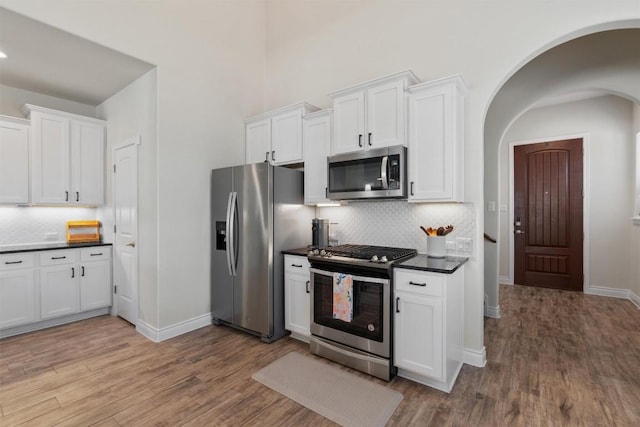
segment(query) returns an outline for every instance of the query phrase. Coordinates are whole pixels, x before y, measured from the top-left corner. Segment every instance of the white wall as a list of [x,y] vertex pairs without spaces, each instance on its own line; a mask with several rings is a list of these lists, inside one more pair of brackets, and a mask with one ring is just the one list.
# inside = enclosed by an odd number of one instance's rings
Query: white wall
[[[532,141],[578,134],[588,134],[588,161],[585,172],[590,184],[586,190],[589,224],[587,231],[590,243],[588,250],[590,261],[588,266],[590,287],[631,289],[632,283],[629,255],[632,247],[630,214],[633,210],[634,154],[634,137],[632,129],[632,118],[633,104],[628,100],[614,96],[604,96],[530,110],[513,123],[506,135],[500,150],[500,163],[501,203],[509,205],[510,198],[508,153],[510,142]],[[509,237],[512,229],[507,211],[501,215],[501,237],[500,276],[509,276]]]
[[204,315],[210,311],[209,258],[209,175],[212,168],[242,163],[244,159],[244,118],[262,110],[263,100],[265,53],[266,4],[261,1],[121,1],[99,0],[88,2],[73,0],[1,0],[2,6],[116,50],[157,65],[158,98],[157,229],[157,283],[159,320],[152,327],[161,328]]
[[0,114],[22,118],[26,118],[22,109],[25,104],[31,104],[95,118],[97,109],[93,106],[55,97],[24,90],[4,85],[0,85]]
[[107,196],[106,205],[98,209],[98,216],[103,225],[106,240],[113,243],[113,176],[110,167],[113,163],[113,148],[132,138],[139,136],[141,143],[138,148],[138,178],[139,182],[138,197],[139,208],[138,213],[138,239],[137,243],[139,276],[139,318],[150,325],[157,326],[159,322],[157,263],[158,250],[157,239],[158,218],[157,205],[158,196],[157,179],[158,148],[157,127],[158,123],[157,114],[157,70],[153,69],[132,83],[97,107],[98,117],[108,121],[106,159],[107,169],[106,192]]
[[[529,59],[562,39],[597,24],[640,17],[637,1],[618,1],[615,8],[607,1],[569,2],[509,1],[505,0],[440,2],[398,1],[344,1],[338,2],[281,0],[269,2],[268,12],[267,46],[266,106],[272,108],[302,99],[321,107],[329,106],[331,100],[325,95],[331,91],[410,67],[423,81],[461,73],[468,86],[465,117],[465,196],[476,208],[476,257],[466,266],[465,303],[465,347],[481,353],[483,348],[484,255],[485,247],[482,243],[484,218],[483,164],[485,115],[492,97],[509,76]],[[494,273],[497,278],[497,259],[494,254],[495,269]]]

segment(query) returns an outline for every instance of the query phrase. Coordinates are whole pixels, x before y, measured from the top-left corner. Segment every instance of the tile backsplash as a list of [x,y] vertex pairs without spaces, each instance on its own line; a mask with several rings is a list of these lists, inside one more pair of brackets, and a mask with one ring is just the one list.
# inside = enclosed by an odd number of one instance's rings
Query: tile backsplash
[[336,207],[318,207],[316,211],[318,218],[330,219],[330,238],[335,239],[341,244],[345,243],[414,248],[420,253],[427,253],[426,235],[419,226],[436,228],[440,226],[453,225],[455,230],[446,236],[448,244],[447,254],[454,255],[473,256],[476,243],[472,239],[469,245],[471,251],[463,252],[457,243],[461,244],[458,238],[473,239],[475,235],[475,206],[466,202],[461,204],[449,203],[415,204],[404,201],[365,201],[361,202],[351,202],[347,205]]
[[42,207],[0,207],[0,246],[49,242],[66,242],[66,220],[96,220],[96,208]]

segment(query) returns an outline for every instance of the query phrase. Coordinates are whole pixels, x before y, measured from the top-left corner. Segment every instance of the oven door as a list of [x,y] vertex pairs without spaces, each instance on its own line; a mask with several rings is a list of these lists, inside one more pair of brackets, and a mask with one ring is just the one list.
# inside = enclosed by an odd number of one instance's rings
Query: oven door
[[390,280],[385,278],[367,277],[352,275],[352,318],[350,322],[333,318],[333,290],[334,272],[320,270],[311,268],[311,300],[312,304],[310,328],[312,335],[331,340],[338,343],[386,358],[390,358]]

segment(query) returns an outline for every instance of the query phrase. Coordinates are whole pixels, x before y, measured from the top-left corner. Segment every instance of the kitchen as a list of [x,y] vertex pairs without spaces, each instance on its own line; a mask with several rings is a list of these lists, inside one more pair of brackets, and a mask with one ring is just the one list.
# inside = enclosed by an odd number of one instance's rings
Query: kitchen
[[[8,7],[139,58],[158,67],[124,92],[102,106],[113,126],[108,135],[114,145],[132,133],[142,133],[141,155],[140,234],[140,319],[150,326],[151,337],[167,337],[184,326],[189,330],[202,326],[209,310],[208,259],[208,201],[201,194],[208,194],[208,176],[210,169],[244,162],[244,118],[304,99],[311,104],[328,107],[327,92],[411,67],[423,82],[460,73],[469,87],[465,132],[465,200],[475,206],[470,209],[475,256],[467,263],[465,346],[482,362],[484,350],[482,327],[484,292],[482,288],[485,252],[482,242],[483,209],[482,158],[483,112],[505,76],[528,56],[567,33],[606,21],[598,16],[602,6],[576,13],[569,5],[557,5],[556,13],[563,19],[541,32],[539,25],[519,33],[526,47],[503,44],[503,31],[516,33],[514,17],[523,13],[507,3],[495,2],[492,32],[474,18],[487,12],[474,3],[462,16],[454,8],[440,5],[431,10],[425,5],[407,3],[395,9],[381,4],[365,6],[345,2],[334,10],[315,4],[311,8],[339,28],[325,35],[318,27],[316,37],[306,34],[306,28],[316,28],[314,17],[285,2],[255,3],[208,5],[208,15],[175,5],[164,12],[166,19],[189,26],[189,32],[153,19],[143,5],[87,5],[71,10],[36,2],[2,2]],[[371,53],[364,69],[348,51],[360,40],[347,17],[353,17],[356,27],[367,28],[366,21],[386,22],[385,15],[396,17],[393,24],[377,35],[382,40],[394,40],[392,49],[373,42],[367,49],[383,48],[382,56]],[[318,48],[327,53],[340,50],[329,56],[344,64],[340,72],[320,72],[327,68],[312,52]],[[634,9],[610,11],[606,22],[636,18]],[[531,6],[528,23],[545,21],[547,9]],[[459,34],[445,50],[433,34]],[[266,11],[269,15],[269,56],[265,58],[264,41]],[[123,30],[116,33],[108,30],[108,22],[121,22]],[[346,233],[354,225],[338,217],[339,226]],[[235,33],[233,49],[219,43]],[[131,132],[132,116],[146,119]],[[140,37],[138,22],[144,22],[148,37]],[[415,231],[411,236],[423,244],[418,227],[408,227]],[[501,46],[493,53],[476,44]],[[303,52],[296,48],[296,41],[309,43]],[[157,117],[146,113],[148,105],[157,108]],[[368,209],[355,204],[338,209]],[[175,226],[187,222],[198,226],[183,228]],[[321,207],[318,216],[332,218]],[[107,215],[102,219],[108,230],[111,222]],[[357,241],[357,234],[341,240]],[[408,245],[424,252],[426,246]],[[268,82],[262,83],[265,68]],[[385,244],[381,241],[366,241],[371,244]],[[194,57],[193,49],[204,53]],[[392,246],[405,246],[392,240]],[[423,226],[432,222],[415,221]],[[386,237],[396,237],[390,230]],[[399,206],[390,202],[389,209]],[[236,27],[242,21],[242,32]]]

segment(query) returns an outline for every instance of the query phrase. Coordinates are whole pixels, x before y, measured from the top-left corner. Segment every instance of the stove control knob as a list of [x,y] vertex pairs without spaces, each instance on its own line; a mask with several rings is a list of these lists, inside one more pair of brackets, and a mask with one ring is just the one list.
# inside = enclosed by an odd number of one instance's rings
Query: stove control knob
[[319,256],[326,256],[327,254],[327,252],[323,249],[321,249],[319,254],[321,255]]
[[378,260],[379,260],[377,255],[373,255],[370,260],[370,261],[374,262],[378,262]]
[[388,260],[386,256],[382,256],[380,259],[380,262],[384,263],[388,262]]

